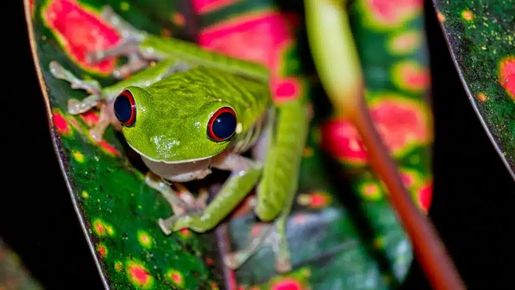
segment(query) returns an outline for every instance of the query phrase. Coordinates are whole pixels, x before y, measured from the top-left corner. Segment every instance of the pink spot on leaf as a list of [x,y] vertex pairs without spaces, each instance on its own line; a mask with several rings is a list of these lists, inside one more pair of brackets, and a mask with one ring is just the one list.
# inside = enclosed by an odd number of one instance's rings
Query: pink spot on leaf
[[102,244],[99,244],[97,247],[97,251],[99,255],[103,258],[105,258],[106,257],[108,252],[106,246]]
[[401,88],[410,91],[419,92],[423,91],[428,88],[430,82],[430,78],[429,71],[424,67],[416,63],[409,61],[399,63],[395,66],[393,70],[394,80],[395,84]]
[[90,110],[80,115],[81,119],[89,126],[91,127],[98,123],[99,119],[99,114],[97,111],[93,110]]
[[291,100],[300,96],[300,87],[297,81],[292,78],[285,78],[282,74],[282,63],[284,55],[292,41],[290,26],[285,16],[279,13],[267,11],[262,13],[242,16],[230,20],[210,27],[200,32],[198,39],[200,45],[210,50],[214,50],[227,55],[238,58],[259,63],[264,65],[271,69],[271,83],[274,100],[279,101]]
[[153,278],[150,274],[148,270],[141,264],[137,262],[131,261],[130,261],[127,266],[127,272],[132,283],[133,283],[137,286],[146,289],[150,288],[153,282]]
[[108,74],[114,69],[115,59],[109,59],[96,63],[89,62],[87,57],[89,53],[110,48],[117,44],[120,39],[118,32],[113,28],[108,25],[97,15],[87,10],[80,6],[73,0],[53,0],[47,7],[43,14],[43,16],[48,25],[54,32],[68,55],[83,68],[97,73]]
[[278,81],[273,81],[272,84],[273,89],[271,90],[274,92],[274,96],[277,101],[284,101],[294,99],[299,96],[300,92],[300,85],[297,79],[293,78],[285,78]]
[[423,2],[422,0],[363,0],[366,4],[365,10],[371,14],[371,21],[378,27],[385,28],[396,27],[421,11]]
[[500,70],[499,81],[506,91],[511,97],[515,102],[515,56],[508,56],[500,62]]
[[[416,103],[399,99],[385,99],[371,106],[370,111],[372,117],[375,125],[389,149],[395,154],[402,152],[410,145],[415,144],[426,144],[431,138],[431,132],[426,113],[421,106]],[[351,122],[347,120],[342,120],[334,119],[322,124],[321,128],[322,138],[322,147],[329,153],[339,159],[348,163],[361,164],[365,163],[367,159],[366,148],[357,130]]]
[[424,212],[428,212],[432,199],[433,185],[432,181],[430,181],[422,187],[419,191],[419,203],[421,208]]
[[104,140],[100,140],[102,141],[98,142],[98,146],[105,152],[113,156],[117,157],[121,156],[120,152],[112,145],[106,141]]
[[372,106],[371,110],[371,114],[375,124],[387,146],[395,153],[403,150],[407,146],[415,143],[424,144],[428,142],[431,138],[431,130],[426,113],[420,105],[406,101],[391,99],[387,99]]
[[179,235],[183,238],[187,238],[191,237],[192,233],[191,232],[188,228],[183,228],[178,231]]
[[193,0],[192,2],[193,8],[197,13],[202,14],[211,12],[215,10],[220,9],[233,3],[237,1],[235,0]]
[[360,137],[358,132],[354,126],[347,120],[338,120],[331,120],[323,124],[321,129],[322,137],[322,141],[321,146],[333,156],[343,161],[354,163],[364,163],[367,157],[366,153],[366,149],[363,142]]
[[60,111],[54,110],[52,115],[52,119],[55,127],[58,133],[62,135],[67,135],[71,133],[71,129],[67,122],[65,118]]
[[330,200],[329,196],[323,193],[319,192],[315,192],[310,195],[310,201],[309,206],[312,208],[322,208],[327,206],[330,201]]
[[273,284],[271,287],[272,290],[300,290],[303,288],[302,287],[301,283],[296,280],[292,278],[286,278]]
[[174,284],[179,286],[183,286],[184,282],[184,277],[182,273],[177,270],[173,269],[172,269],[167,272],[167,276]]

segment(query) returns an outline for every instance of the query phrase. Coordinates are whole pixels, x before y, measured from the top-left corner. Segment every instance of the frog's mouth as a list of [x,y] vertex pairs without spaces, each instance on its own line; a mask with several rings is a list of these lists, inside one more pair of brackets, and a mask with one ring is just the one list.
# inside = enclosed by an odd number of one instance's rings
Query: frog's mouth
[[163,178],[173,182],[186,182],[199,179],[202,179],[211,173],[210,167],[211,165],[211,158],[206,158],[201,160],[193,161],[187,161],[179,163],[170,163],[158,162],[154,161],[142,156],[143,161],[152,172],[162,177]]
[[197,158],[186,159],[176,160],[170,160],[155,158],[149,156],[145,153],[139,150],[134,146],[127,142],[130,148],[131,148],[139,154],[142,158],[155,163],[174,164],[192,163],[210,159],[218,154],[211,155],[209,156],[205,156]]

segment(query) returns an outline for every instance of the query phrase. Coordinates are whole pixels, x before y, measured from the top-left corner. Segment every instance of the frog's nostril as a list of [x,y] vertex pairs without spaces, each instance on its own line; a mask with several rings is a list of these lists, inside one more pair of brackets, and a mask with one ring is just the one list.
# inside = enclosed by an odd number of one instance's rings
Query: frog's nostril
[[131,93],[127,90],[125,90],[117,97],[114,103],[114,111],[116,118],[120,121],[122,125],[128,127],[132,126],[135,122],[136,118],[136,105],[133,97]]

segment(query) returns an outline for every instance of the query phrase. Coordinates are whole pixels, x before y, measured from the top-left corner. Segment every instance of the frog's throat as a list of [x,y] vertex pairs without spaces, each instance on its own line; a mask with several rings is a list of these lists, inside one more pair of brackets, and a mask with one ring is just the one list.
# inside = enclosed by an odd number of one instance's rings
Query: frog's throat
[[217,154],[206,156],[202,156],[204,157],[190,159],[174,160],[166,160],[153,158],[143,153],[130,144],[128,144],[129,146],[130,147],[140,155],[149,160],[155,162],[159,162],[167,164],[177,164],[186,163],[204,160],[211,158],[219,154]]

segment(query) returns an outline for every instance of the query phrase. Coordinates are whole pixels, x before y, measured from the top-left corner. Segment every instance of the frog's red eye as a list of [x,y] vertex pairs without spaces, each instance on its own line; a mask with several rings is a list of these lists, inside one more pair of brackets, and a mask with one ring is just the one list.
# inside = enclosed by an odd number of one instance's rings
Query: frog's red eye
[[214,113],[210,119],[208,125],[208,134],[209,138],[216,142],[220,142],[228,140],[235,132],[237,124],[236,115],[233,109],[228,107],[223,107]]
[[116,117],[122,125],[127,127],[131,126],[135,123],[136,117],[136,106],[133,95],[127,90],[125,90],[117,97],[114,103],[114,112]]

